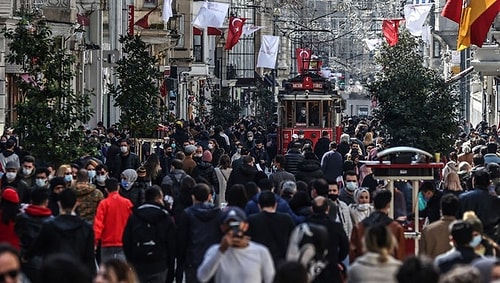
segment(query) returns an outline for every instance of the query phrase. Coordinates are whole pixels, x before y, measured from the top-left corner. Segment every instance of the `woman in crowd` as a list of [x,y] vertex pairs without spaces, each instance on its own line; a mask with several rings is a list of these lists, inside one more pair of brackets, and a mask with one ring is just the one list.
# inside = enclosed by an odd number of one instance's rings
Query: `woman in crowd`
[[470,246],[474,248],[474,252],[482,256],[498,256],[499,248],[497,244],[483,233],[483,226],[481,221],[476,215],[473,211],[466,211],[463,216],[463,220],[469,223],[473,229],[473,239],[470,243]]
[[218,163],[220,158],[225,152],[223,148],[220,148],[216,140],[214,139],[209,139],[208,144],[208,150],[210,151],[212,158],[211,162],[215,167]]
[[395,240],[389,228],[384,224],[375,224],[366,230],[364,237],[366,253],[357,259],[348,271],[348,283],[377,283],[381,282],[392,283],[397,283],[396,274],[402,263],[391,256],[391,254],[395,247]]
[[443,194],[447,194],[450,193],[454,194],[458,197],[463,191],[462,185],[459,176],[456,172],[449,172],[447,176],[445,177],[443,182],[442,185]]
[[1,194],[0,207],[0,242],[4,242],[8,243],[14,247],[18,250],[20,249],[20,240],[16,233],[14,228],[15,224],[15,218],[19,211],[19,197],[15,189],[11,187],[7,187]]
[[231,164],[231,160],[228,154],[222,154],[220,158],[218,165],[215,169],[216,175],[218,180],[219,188],[219,201],[220,203],[224,203],[226,202],[225,197],[227,182],[232,171]]
[[[161,184],[163,177],[162,173],[162,169],[160,165],[160,160],[158,155],[156,154],[151,154],[147,159],[143,166],[145,168],[146,172],[145,180],[150,181],[152,185],[161,185]],[[168,170],[170,169],[169,167]]]
[[66,183],[66,188],[73,187],[76,182],[76,179],[73,178],[73,174],[71,165],[67,164],[63,164],[61,165],[60,165],[56,172],[56,176],[59,177],[63,177]]
[[119,259],[111,259],[101,264],[97,275],[94,280],[94,283],[140,283],[135,272],[131,266],[127,263]]
[[350,204],[349,207],[351,217],[353,224],[357,224],[371,214],[374,210],[370,203],[370,193],[368,189],[363,187],[359,187],[361,188],[356,189],[354,193],[354,197],[355,203]]

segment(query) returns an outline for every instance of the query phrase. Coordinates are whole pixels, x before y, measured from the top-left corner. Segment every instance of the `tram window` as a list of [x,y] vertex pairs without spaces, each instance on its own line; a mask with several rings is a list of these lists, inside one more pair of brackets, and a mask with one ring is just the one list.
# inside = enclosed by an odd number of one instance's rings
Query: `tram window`
[[296,102],[296,108],[295,108],[297,113],[296,114],[296,124],[305,125],[303,126],[307,125],[307,115],[308,115],[306,106],[305,102]]
[[309,102],[308,106],[309,108],[308,115],[309,113],[309,126],[313,127],[317,127],[322,126],[319,124],[320,118],[320,111],[319,102]]
[[332,101],[323,101],[323,110],[322,123],[323,127],[325,127],[329,128],[333,126],[332,123]]
[[285,113],[284,117],[286,117],[285,123],[285,127],[292,127],[293,121],[293,104],[288,101],[286,101],[285,104],[284,115]]

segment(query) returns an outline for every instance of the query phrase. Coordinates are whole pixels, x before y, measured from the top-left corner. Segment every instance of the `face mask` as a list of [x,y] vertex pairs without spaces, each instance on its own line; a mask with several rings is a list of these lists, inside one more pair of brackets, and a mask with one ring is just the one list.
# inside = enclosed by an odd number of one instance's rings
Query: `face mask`
[[175,149],[176,148],[176,144],[174,143],[171,144],[172,149]]
[[480,244],[482,240],[482,236],[481,235],[478,235],[474,236],[472,240],[469,244],[471,247],[475,248]]
[[305,114],[307,112],[305,110],[301,110],[301,114]]
[[346,189],[351,192],[354,192],[357,188],[358,187],[356,182],[346,182]]
[[89,170],[88,172],[89,178],[90,180],[94,179],[94,178],[96,175],[96,171],[94,170]]
[[299,135],[299,137],[298,135],[299,139],[303,139],[304,137],[304,135]]
[[253,141],[253,137],[248,137],[248,141]]
[[14,172],[7,172],[6,175],[7,180],[9,180],[10,181],[15,179],[17,174]]
[[336,194],[328,194],[328,198],[333,201],[336,201],[338,199],[338,195]]
[[273,165],[272,168],[273,171],[276,171],[277,170],[277,166]]
[[36,179],[35,182],[38,187],[42,187],[46,186],[47,182],[47,180],[45,179]]
[[212,144],[208,144],[208,148],[210,149],[214,149],[214,145]]
[[22,171],[24,175],[30,175],[33,171],[33,169],[31,169],[23,168]]
[[366,203],[364,204],[359,204],[358,206],[358,210],[363,211],[368,210],[370,208],[370,204]]
[[124,188],[128,188],[129,184],[127,180],[123,180],[122,178],[121,182],[121,186]]
[[106,178],[106,176],[104,175],[98,175],[97,177],[96,175],[96,180],[97,182],[102,184],[103,183],[105,182]]
[[72,182],[73,178],[73,176],[71,175],[65,175],[65,177],[64,178],[66,182]]
[[198,154],[200,153],[196,154],[195,153],[195,157],[199,158],[202,157],[202,154]]
[[126,153],[128,151],[128,147],[126,146],[122,146],[121,145],[120,150],[122,153]]

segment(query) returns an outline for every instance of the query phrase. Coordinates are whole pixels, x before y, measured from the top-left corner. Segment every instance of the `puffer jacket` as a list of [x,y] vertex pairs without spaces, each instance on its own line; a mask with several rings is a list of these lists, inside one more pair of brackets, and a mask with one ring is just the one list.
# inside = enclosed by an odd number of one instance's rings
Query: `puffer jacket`
[[298,165],[296,177],[297,181],[303,181],[307,183],[313,179],[321,178],[325,178],[322,170],[321,169],[321,165],[319,161],[311,159],[305,159]]

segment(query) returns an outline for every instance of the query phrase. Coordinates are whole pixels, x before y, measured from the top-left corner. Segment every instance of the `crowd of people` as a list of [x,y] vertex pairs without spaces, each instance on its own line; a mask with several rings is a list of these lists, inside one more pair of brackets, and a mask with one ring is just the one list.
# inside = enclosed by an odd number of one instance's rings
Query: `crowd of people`
[[[160,142],[136,146],[127,134],[113,127],[106,129],[101,125],[86,132],[87,137],[101,139],[98,156],[86,156],[57,165],[41,160],[22,150],[13,132],[0,137],[0,282],[141,282],[218,282],[279,282],[294,283],[319,282],[495,282],[500,279],[499,242],[500,162],[496,127],[461,127],[453,148],[442,160],[445,164],[443,170],[436,173],[436,181],[421,182],[417,202],[413,203],[411,183],[396,181],[394,191],[387,190],[385,182],[377,179],[363,160],[376,160],[377,154],[387,146],[369,119],[347,119],[338,145],[325,131],[315,145],[301,133],[294,136],[285,154],[278,152],[276,128],[260,126],[252,117],[246,117],[225,130],[220,126],[208,126],[198,121],[177,121]],[[418,208],[423,224],[417,255],[405,237],[405,228],[414,221],[413,208]]]

